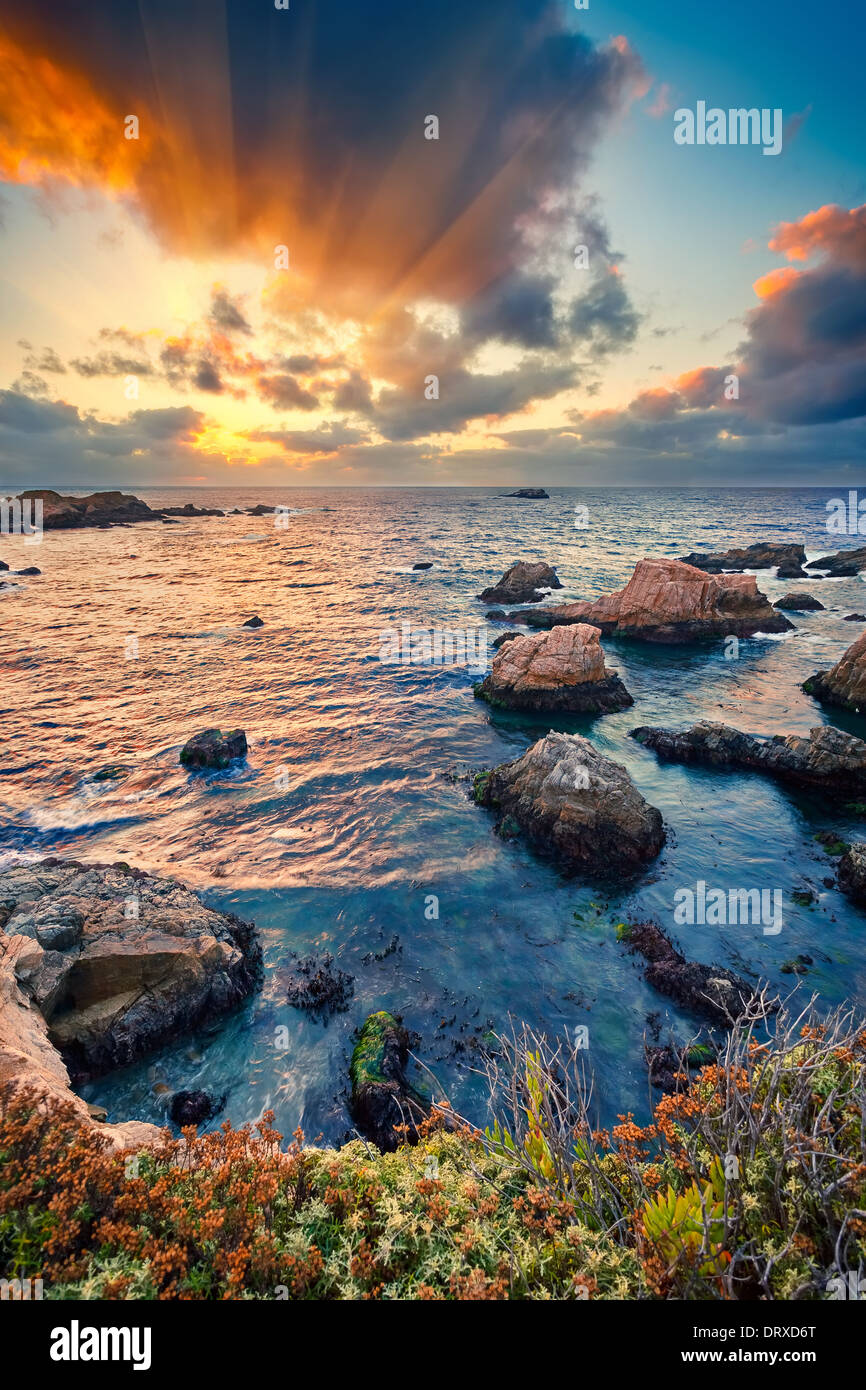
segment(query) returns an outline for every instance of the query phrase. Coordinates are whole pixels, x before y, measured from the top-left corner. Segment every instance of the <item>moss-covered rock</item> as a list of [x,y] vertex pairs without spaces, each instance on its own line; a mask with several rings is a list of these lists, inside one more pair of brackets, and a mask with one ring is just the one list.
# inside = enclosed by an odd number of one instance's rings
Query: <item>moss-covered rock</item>
[[378,1011],[368,1017],[362,1028],[351,1058],[350,1075],[352,1085],[351,1110],[359,1131],[385,1153],[397,1149],[404,1125],[409,1143],[417,1141],[417,1124],[429,1111],[429,1105],[405,1076],[410,1041],[408,1031],[388,1011]]

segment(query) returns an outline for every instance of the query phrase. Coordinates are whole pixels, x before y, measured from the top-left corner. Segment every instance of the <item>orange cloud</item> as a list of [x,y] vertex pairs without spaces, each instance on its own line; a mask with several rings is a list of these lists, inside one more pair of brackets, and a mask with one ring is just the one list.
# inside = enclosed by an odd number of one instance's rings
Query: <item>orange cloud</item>
[[800,221],[781,223],[769,245],[770,249],[786,255],[789,260],[803,261],[818,253],[823,253],[840,262],[858,267],[866,266],[866,204],[850,210],[837,205],[826,205],[807,214]]
[[791,267],[780,267],[769,272],[754,282],[753,288],[757,296],[761,299],[768,299],[786,291],[800,278],[800,272]]

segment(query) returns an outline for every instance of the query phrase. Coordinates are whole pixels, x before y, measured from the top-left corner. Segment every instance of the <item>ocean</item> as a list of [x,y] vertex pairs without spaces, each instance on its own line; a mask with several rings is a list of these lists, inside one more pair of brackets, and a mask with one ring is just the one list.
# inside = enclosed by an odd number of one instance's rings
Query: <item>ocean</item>
[[[697,1026],[644,983],[638,963],[616,938],[617,922],[655,919],[690,957],[831,1002],[866,999],[866,917],[832,886],[833,866],[814,835],[827,828],[857,839],[863,824],[761,777],[662,764],[627,736],[638,723],[683,726],[711,718],[757,734],[801,732],[828,721],[866,737],[866,719],[823,710],[798,688],[807,675],[834,662],[863,629],[844,615],[866,609],[861,579],[788,583],[761,572],[758,585],[772,601],[792,587],[809,588],[827,611],[792,614],[794,632],[740,641],[738,658],[727,659],[724,641],[677,649],[604,640],[607,658],[636,700],[620,714],[550,720],[493,711],[472,696],[476,673],[461,665],[383,663],[383,634],[413,630],[476,631],[486,612],[475,596],[519,558],[553,563],[563,584],[556,602],[595,597],[624,583],[637,560],[770,540],[804,542],[809,558],[862,541],[828,534],[826,504],[840,489],[551,489],[547,502],[503,498],[504,489],[126,488],[153,505],[286,508],[283,520],[243,515],[46,534],[39,546],[0,536],[0,556],[15,569],[34,564],[43,572],[0,591],[3,756],[0,765],[0,864],[52,854],[97,861],[120,860],[193,886],[210,903],[258,922],[267,959],[264,990],[229,1020],[84,1088],[114,1118],[165,1121],[166,1094],[183,1087],[227,1095],[215,1124],[253,1120],[270,1107],[283,1134],[300,1125],[310,1141],[348,1138],[348,1064],[355,1030],[371,1010],[387,1007],[418,1034],[422,1081],[477,1123],[486,1118],[478,1045],[517,1018],[553,1035],[585,1026],[600,1121],[628,1111],[646,1119],[651,1105],[642,1045],[649,1022],[685,1041]],[[467,774],[517,756],[550,727],[583,733],[626,768],[669,827],[667,847],[640,879],[603,885],[565,879],[519,842],[497,839],[489,813],[471,804]],[[781,892],[782,930],[768,935],[758,926],[675,925],[674,893],[698,884]],[[349,1010],[318,1022],[287,1005],[285,980],[294,957],[324,950],[355,980]],[[223,773],[187,774],[177,758],[189,735],[213,725],[247,730],[249,759]],[[111,763],[131,769],[123,780],[93,783],[93,773]],[[799,980],[781,968],[800,953],[813,961]]]

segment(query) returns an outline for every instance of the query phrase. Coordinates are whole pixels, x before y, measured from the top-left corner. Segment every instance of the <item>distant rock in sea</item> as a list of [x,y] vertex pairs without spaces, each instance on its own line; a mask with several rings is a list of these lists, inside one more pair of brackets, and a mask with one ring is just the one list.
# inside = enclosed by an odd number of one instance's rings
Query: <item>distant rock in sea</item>
[[845,616],[843,620],[846,621],[853,621],[866,622],[866,614],[856,613],[852,613]]
[[536,851],[554,861],[565,875],[618,876],[638,870],[658,855],[666,839],[660,812],[644,800],[624,767],[600,753],[588,740],[578,735],[551,731],[519,758],[475,777],[473,793],[476,802],[497,812],[497,832],[507,837],[521,832]]
[[526,487],[504,495],[509,498],[517,498],[533,500],[541,500],[545,499],[549,500],[549,495],[544,488],[536,487]]
[[539,602],[544,596],[544,590],[563,588],[553,567],[543,562],[531,562],[521,561],[511,566],[503,575],[496,585],[483,591],[478,597],[483,602],[496,604],[503,603],[530,603]]
[[738,571],[778,567],[777,578],[782,579],[807,578],[803,568],[805,561],[805,547],[799,544],[759,542],[744,548],[733,548],[725,552],[709,553],[694,553],[680,558],[682,562],[709,573],[717,574],[726,571]]
[[200,508],[191,503],[186,503],[184,506],[176,507],[159,508],[161,516],[171,518],[224,516],[223,509],[216,508]]
[[644,559],[638,562],[626,588],[592,601],[546,607],[529,614],[508,613],[509,620],[542,627],[581,622],[599,627],[603,633],[652,642],[677,644],[724,636],[748,637],[758,632],[776,633],[793,629],[793,624],[773,608],[763,594],[758,591],[754,576],[735,574],[715,577],[678,560]]
[[830,670],[817,672],[803,683],[803,690],[821,703],[839,707],[857,713],[866,712],[866,632],[844,652],[840,659]]
[[413,564],[412,569],[416,571],[427,570],[431,569],[433,566],[433,562],[417,562]]
[[181,750],[179,757],[182,764],[193,769],[215,768],[220,769],[226,768],[232,760],[245,757],[248,750],[246,737],[243,730],[235,729],[224,735],[219,729],[208,729],[190,738]]
[[866,797],[866,742],[829,725],[818,726],[810,730],[808,737],[796,734],[759,738],[723,724],[704,721],[680,732],[660,727],[638,726],[630,734],[639,743],[653,750],[661,759],[687,764],[756,771],[802,788],[833,794],[842,791]]
[[136,497],[117,491],[98,492],[82,497],[65,496],[52,490],[38,489],[22,492],[20,500],[41,499],[43,504],[43,529],[48,530],[108,526],[160,520],[161,514]]
[[257,614],[243,623],[242,626],[246,628],[259,628],[264,626],[264,621]]
[[494,660],[490,674],[475,689],[476,696],[495,707],[541,712],[598,713],[619,711],[634,703],[618,675],[607,670],[597,628],[582,624],[552,628],[551,632],[525,636],[516,636]]

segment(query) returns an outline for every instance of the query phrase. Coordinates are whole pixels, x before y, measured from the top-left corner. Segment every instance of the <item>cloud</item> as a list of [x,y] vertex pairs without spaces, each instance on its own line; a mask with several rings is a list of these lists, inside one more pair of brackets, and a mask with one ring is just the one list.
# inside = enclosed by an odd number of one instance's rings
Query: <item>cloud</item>
[[209,320],[214,326],[227,333],[251,334],[253,330],[243,313],[237,300],[232,299],[225,289],[219,288],[214,291],[212,298]]
[[295,377],[287,373],[268,376],[264,375],[258,377],[256,384],[259,397],[270,404],[276,409],[282,410],[295,408],[307,411],[317,408],[319,401],[313,394],[303,388]]

